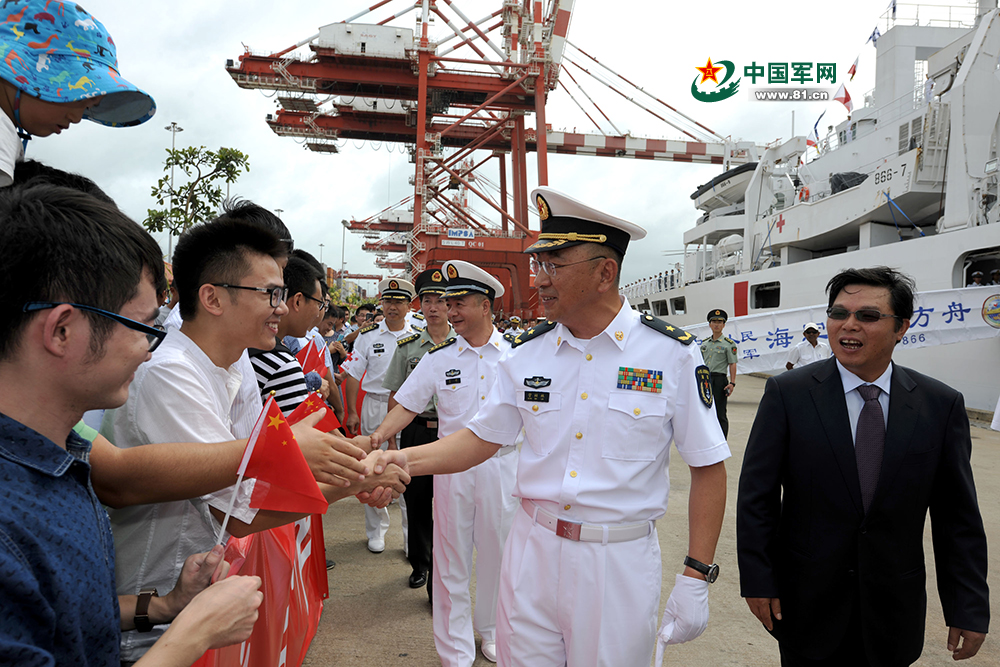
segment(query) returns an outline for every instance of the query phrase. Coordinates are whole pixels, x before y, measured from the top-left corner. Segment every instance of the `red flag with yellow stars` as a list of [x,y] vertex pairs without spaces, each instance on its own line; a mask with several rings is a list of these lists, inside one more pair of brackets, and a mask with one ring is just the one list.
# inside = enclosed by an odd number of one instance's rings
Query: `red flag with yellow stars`
[[326,408],[326,415],[314,427],[315,429],[327,433],[341,426],[332,408],[325,404],[322,398],[319,394],[314,392],[308,395],[306,399],[295,408],[287,417],[289,424],[296,424],[308,415],[322,408]]
[[246,463],[244,477],[256,479],[249,507],[296,513],[325,513],[328,505],[313,477],[312,473],[300,450],[290,426],[272,397],[268,398],[263,411],[248,442],[243,459]]

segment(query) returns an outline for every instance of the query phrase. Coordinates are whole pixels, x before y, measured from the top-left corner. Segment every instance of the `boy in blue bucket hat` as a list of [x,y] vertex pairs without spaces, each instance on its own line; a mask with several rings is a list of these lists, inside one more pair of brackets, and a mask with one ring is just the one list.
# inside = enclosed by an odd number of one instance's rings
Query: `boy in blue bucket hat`
[[141,124],[153,116],[156,106],[151,96],[126,80],[119,74],[115,43],[103,24],[77,4],[42,0],[7,0],[0,15],[7,20],[0,26],[0,122],[0,188],[10,185],[16,163],[31,137],[58,134],[83,119],[114,127],[123,127]]

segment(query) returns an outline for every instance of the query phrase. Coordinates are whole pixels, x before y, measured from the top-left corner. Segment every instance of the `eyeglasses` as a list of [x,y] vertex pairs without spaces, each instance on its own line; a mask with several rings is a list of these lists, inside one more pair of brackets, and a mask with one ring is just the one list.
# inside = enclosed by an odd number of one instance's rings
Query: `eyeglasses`
[[564,264],[555,264],[551,262],[539,262],[533,255],[529,261],[531,271],[536,274],[543,270],[550,278],[555,278],[557,270],[561,268],[600,259],[607,259],[607,256],[597,256],[575,262]]
[[214,286],[232,289],[239,289],[258,292],[268,294],[270,299],[270,307],[276,308],[287,299],[288,291],[287,287],[281,286],[282,287],[264,288],[224,284],[210,283]]
[[854,315],[859,322],[864,323],[874,323],[886,318],[903,319],[898,316],[890,314],[884,314],[876,309],[862,309],[855,311],[849,311],[844,308],[835,306],[827,309],[827,314],[830,319],[835,320],[846,320],[850,315]]
[[132,330],[145,334],[148,342],[148,352],[153,352],[167,335],[162,325],[149,326],[137,321],[109,311],[86,305],[68,302],[26,302],[21,311],[28,313],[53,308],[62,305],[68,305],[78,309],[95,313],[113,320]]
[[320,309],[324,311],[330,307],[330,300],[321,300],[310,296],[303,293],[304,297],[315,302],[319,305]]

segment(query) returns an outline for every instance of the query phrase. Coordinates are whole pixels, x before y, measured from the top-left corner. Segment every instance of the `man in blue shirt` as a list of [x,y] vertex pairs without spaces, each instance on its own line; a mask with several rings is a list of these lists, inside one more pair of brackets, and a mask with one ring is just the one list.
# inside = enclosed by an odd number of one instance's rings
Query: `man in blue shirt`
[[[117,407],[125,401],[132,375],[166,334],[152,326],[157,313],[154,283],[163,270],[160,250],[148,233],[111,205],[75,190],[45,185],[14,187],[0,193],[0,480],[0,501],[4,508],[0,525],[0,664],[35,665],[96,665],[119,667],[119,630],[156,619],[162,604],[137,603],[135,596],[116,597],[113,543],[107,516],[92,490],[89,460],[90,444],[71,430],[87,410]],[[249,637],[261,598],[257,577],[234,577],[206,589],[174,620],[174,642],[162,642],[157,651],[162,664],[190,664],[209,648],[241,641]],[[130,612],[121,620],[119,602]]]

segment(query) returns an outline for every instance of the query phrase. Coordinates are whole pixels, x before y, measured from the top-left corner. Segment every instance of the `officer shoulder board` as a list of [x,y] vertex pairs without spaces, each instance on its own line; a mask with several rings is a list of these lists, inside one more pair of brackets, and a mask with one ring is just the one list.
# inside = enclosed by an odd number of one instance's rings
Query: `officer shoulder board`
[[507,341],[509,343],[513,343],[515,339],[515,335],[511,333],[506,333],[504,334],[503,335],[503,339]]
[[432,354],[442,349],[455,343],[458,338],[450,337],[442,342],[433,346],[427,353]]
[[412,313],[412,318],[417,320],[424,321],[425,317],[420,313]]
[[640,315],[640,321],[645,325],[680,342],[685,345],[692,343],[696,339],[691,334],[660,319],[649,315]]
[[421,333],[416,333],[397,340],[397,346],[402,346],[408,343],[415,341],[420,338]]
[[358,331],[359,335],[367,333],[375,330],[379,327],[378,323],[373,323],[363,327]]
[[543,323],[536,325],[530,329],[515,336],[511,342],[511,347],[515,348],[554,329],[557,323],[548,320]]
[[738,345],[736,341],[729,337],[724,337],[724,338],[732,347],[733,354],[737,352],[737,345]]

